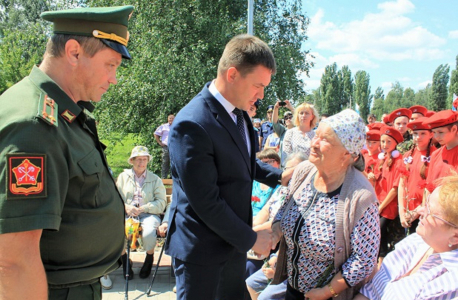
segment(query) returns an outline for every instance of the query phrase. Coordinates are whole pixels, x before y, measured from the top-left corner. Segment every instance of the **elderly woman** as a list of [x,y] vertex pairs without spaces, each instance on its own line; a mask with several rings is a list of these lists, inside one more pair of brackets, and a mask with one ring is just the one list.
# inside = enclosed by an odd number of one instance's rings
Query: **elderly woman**
[[358,114],[351,110],[347,109],[320,122],[312,141],[309,160],[297,166],[289,187],[288,199],[276,215],[272,228],[274,243],[278,242],[281,236],[285,237],[288,281],[286,299],[327,299],[333,297],[340,299],[351,299],[365,278],[369,276],[377,263],[377,256],[379,248],[380,234],[377,200],[372,186],[360,171],[365,169],[360,153],[365,141],[365,124]]
[[287,130],[283,142],[283,151],[287,154],[298,152],[302,152],[308,157],[310,151],[311,139],[315,136],[315,132],[312,129],[316,126],[319,117],[317,112],[313,105],[307,103],[303,103],[296,108],[294,114],[293,120],[296,127]]
[[387,299],[428,299],[433,300],[458,298],[458,176],[454,175],[440,179],[439,185],[427,199],[424,207],[416,209],[420,215],[420,221],[415,234],[410,235],[396,245],[396,249],[385,258],[378,273],[361,290],[361,294],[354,299],[371,299],[376,300]]
[[[122,197],[125,203],[125,210],[128,217],[138,217],[142,227],[142,234],[143,248],[147,251],[145,260],[139,274],[140,278],[147,278],[150,274],[154,259],[154,250],[156,243],[156,231],[160,224],[159,214],[163,213],[167,205],[166,196],[166,191],[161,179],[153,173],[147,170],[147,166],[152,157],[149,153],[147,148],[143,146],[134,147],[128,160],[128,164],[132,165],[132,169],[126,169],[120,174],[117,180],[117,186]],[[126,273],[126,267],[127,255],[123,254],[122,259],[124,271],[124,276]],[[129,273],[129,279],[133,279],[133,272],[131,266],[128,271]]]

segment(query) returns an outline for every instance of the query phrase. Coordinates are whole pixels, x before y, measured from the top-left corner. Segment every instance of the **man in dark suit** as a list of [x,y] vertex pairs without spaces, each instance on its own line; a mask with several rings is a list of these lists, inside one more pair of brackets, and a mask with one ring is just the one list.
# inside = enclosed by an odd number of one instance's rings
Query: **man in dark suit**
[[243,299],[246,253],[250,248],[259,254],[268,255],[271,247],[271,231],[252,231],[251,195],[253,178],[274,188],[282,177],[280,170],[271,167],[255,159],[255,137],[253,127],[246,112],[257,100],[264,98],[264,88],[270,83],[271,75],[275,73],[276,67],[272,51],[262,40],[249,35],[241,35],[233,38],[226,46],[218,66],[217,78],[205,85],[202,91],[179,112],[172,126],[169,139],[170,145],[171,170],[173,181],[173,199],[170,214],[170,221],[166,247],[166,253],[172,256],[177,282],[177,299],[209,300],[214,299]]

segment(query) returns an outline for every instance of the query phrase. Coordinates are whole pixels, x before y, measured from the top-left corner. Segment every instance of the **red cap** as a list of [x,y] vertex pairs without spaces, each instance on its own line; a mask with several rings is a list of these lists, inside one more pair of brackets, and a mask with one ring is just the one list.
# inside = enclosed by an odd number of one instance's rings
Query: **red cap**
[[409,108],[409,110],[413,113],[411,114],[415,113],[419,113],[423,115],[424,116],[426,116],[427,111],[428,111],[426,107],[419,105],[415,105]]
[[416,130],[431,130],[431,128],[429,124],[424,124],[422,123],[428,119],[429,118],[424,117],[420,117],[414,121],[409,122],[407,125],[408,128],[415,131]]
[[380,141],[380,131],[378,130],[368,130],[370,131],[366,132],[366,140],[375,141]]
[[387,124],[388,123],[392,123],[393,121],[391,117],[391,114],[387,114],[383,119],[383,121],[382,119],[383,123]]
[[366,126],[370,129],[368,130],[378,130],[376,131],[380,130],[381,127],[385,125],[386,124],[384,124],[380,122],[375,122],[371,124],[369,124]]
[[426,117],[430,117],[436,113],[437,112],[433,111],[428,110],[425,116]]
[[409,120],[410,119],[412,115],[412,111],[409,109],[404,108],[400,108],[395,110],[390,114],[391,122],[391,123],[395,121],[395,119],[402,116],[406,116]]
[[404,139],[402,135],[399,131],[392,127],[384,125],[380,130],[380,134],[383,135],[387,135],[393,138],[397,143],[398,144],[402,142],[403,142]]
[[454,123],[458,121],[458,113],[455,112],[451,110],[444,110],[436,113],[432,116],[423,121],[423,123],[429,125],[432,129],[445,126]]

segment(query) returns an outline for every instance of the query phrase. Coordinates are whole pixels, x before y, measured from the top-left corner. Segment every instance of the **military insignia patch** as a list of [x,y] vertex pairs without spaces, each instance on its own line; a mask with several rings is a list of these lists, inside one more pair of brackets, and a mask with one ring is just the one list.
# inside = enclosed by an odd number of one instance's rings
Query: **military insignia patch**
[[70,123],[72,123],[76,117],[74,114],[67,109],[62,113],[61,112],[61,116]]
[[15,199],[38,198],[47,197],[46,180],[46,155],[43,154],[15,153],[13,154],[7,154],[7,199],[10,200]]

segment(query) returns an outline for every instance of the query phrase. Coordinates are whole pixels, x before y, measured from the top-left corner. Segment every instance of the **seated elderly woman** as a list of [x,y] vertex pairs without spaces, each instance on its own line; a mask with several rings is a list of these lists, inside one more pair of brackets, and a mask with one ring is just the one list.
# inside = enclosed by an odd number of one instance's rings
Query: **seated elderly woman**
[[283,235],[276,271],[281,271],[282,255],[286,254],[286,260],[288,284],[285,299],[327,299],[333,297],[340,299],[351,299],[362,283],[372,272],[376,265],[380,239],[380,233],[377,200],[372,186],[360,171],[365,169],[360,153],[365,141],[365,124],[356,112],[347,109],[320,122],[311,144],[309,160],[302,163],[296,167],[290,184],[288,197],[275,217],[272,228],[274,243],[278,242]]
[[[145,260],[139,274],[140,278],[147,278],[150,274],[154,259],[154,250],[156,243],[156,231],[160,224],[160,219],[159,214],[163,213],[167,205],[166,196],[166,191],[161,179],[153,173],[147,170],[147,166],[152,157],[149,153],[147,148],[143,146],[134,147],[127,162],[132,165],[132,169],[127,169],[122,172],[117,179],[117,186],[122,197],[125,203],[125,210],[128,217],[138,217],[142,227],[142,235],[143,247],[147,252]],[[126,269],[127,255],[124,253],[122,257],[124,276],[126,275]],[[130,263],[129,274],[129,280],[133,278],[133,272]]]
[[421,217],[415,234],[410,235],[396,245],[395,250],[387,255],[382,264],[380,269],[375,275],[361,290],[361,294],[353,299],[368,299],[376,300],[385,299],[400,299],[404,300],[415,299],[429,299],[433,300],[458,298],[458,176],[454,175],[440,179],[439,185],[427,199],[424,207],[416,208]]

